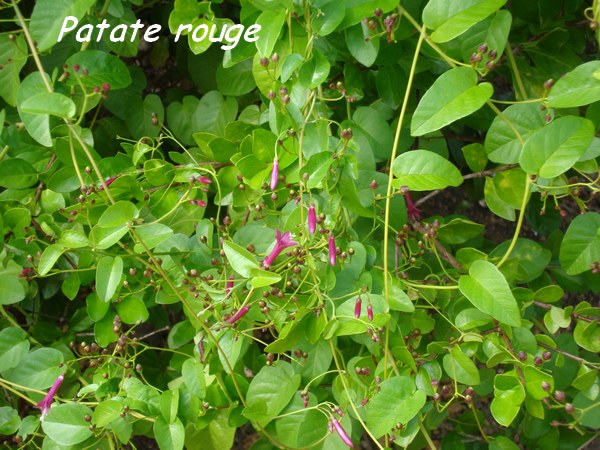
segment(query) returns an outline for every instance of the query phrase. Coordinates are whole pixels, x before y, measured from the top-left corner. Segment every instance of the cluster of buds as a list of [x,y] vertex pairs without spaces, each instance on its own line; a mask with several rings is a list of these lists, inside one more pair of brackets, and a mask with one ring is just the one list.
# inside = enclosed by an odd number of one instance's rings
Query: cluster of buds
[[306,391],[302,391],[299,395],[303,398],[303,402],[304,408],[307,408],[309,404],[309,393]]
[[487,44],[483,43],[479,45],[477,52],[471,54],[470,59],[471,64],[475,67],[484,60],[484,56],[487,55],[487,60],[485,65],[487,70],[493,70],[497,64],[498,54],[496,50],[489,50]]
[[355,373],[358,375],[368,376],[371,374],[371,370],[369,367],[365,367],[361,368],[360,367],[356,367],[355,369]]
[[199,206],[200,207],[206,207],[207,205],[207,203],[203,200],[199,200],[201,199],[195,200],[193,199],[189,201],[190,204]]
[[[280,99],[280,100],[283,105],[287,105],[290,101],[291,99],[289,95],[289,92],[286,86],[281,86],[278,92]],[[267,96],[270,100],[274,100],[277,96],[277,95],[274,90],[270,90],[267,92]]]
[[434,239],[437,237],[439,228],[441,227],[440,222],[436,219],[430,224],[425,224],[423,227],[424,234],[423,235],[426,240],[429,239]]

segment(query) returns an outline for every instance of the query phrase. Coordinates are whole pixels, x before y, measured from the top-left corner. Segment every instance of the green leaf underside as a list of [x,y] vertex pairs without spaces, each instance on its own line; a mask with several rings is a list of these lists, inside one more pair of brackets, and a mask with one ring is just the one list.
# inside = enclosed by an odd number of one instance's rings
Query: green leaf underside
[[396,158],[392,164],[392,170],[395,176],[394,186],[398,188],[404,186],[408,186],[410,190],[417,191],[426,191],[445,188],[449,186],[459,186],[463,180],[461,173],[451,162],[439,155],[433,152],[425,150],[413,150],[402,154]]

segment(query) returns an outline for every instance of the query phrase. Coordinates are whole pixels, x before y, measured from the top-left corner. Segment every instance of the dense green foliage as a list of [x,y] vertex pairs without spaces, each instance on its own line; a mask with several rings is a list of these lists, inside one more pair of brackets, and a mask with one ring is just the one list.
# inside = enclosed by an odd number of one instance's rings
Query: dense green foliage
[[[0,261],[0,433],[16,447],[49,449],[144,448],[154,438],[161,450],[231,448],[237,431],[256,440],[251,449],[305,448],[330,450],[348,448],[576,449],[595,439],[600,427],[600,309],[600,213],[598,209],[600,142],[600,67],[597,34],[600,4],[579,0],[242,0],[238,1],[42,0],[3,4],[0,40],[0,228],[3,238]],[[80,25],[159,24],[162,28],[158,41],[79,41],[75,30],[57,42],[65,16],[75,16]],[[221,44],[194,40],[190,32],[174,43],[179,25],[262,25],[258,40],[223,50]]]

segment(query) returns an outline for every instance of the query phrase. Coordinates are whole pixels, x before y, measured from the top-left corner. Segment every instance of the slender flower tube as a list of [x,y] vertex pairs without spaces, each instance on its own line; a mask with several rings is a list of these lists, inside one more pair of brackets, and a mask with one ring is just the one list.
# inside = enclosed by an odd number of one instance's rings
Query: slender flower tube
[[271,175],[270,186],[271,190],[275,190],[277,186],[279,177],[279,166],[277,157],[275,157],[273,163],[272,173]]
[[362,301],[360,295],[359,295],[356,301],[355,305],[354,314],[356,319],[360,318],[362,306]]
[[335,429],[342,440],[349,448],[353,449],[354,445],[352,441],[337,419],[333,418],[332,417],[332,422]]
[[234,279],[233,275],[228,278],[228,280],[229,280],[226,285],[226,297],[229,297],[232,287],[233,289],[234,284],[233,279]]
[[105,182],[103,186],[103,184],[100,184],[98,190],[104,190],[104,185],[107,187],[111,185],[117,178],[117,176],[115,176],[108,178]]
[[421,215],[420,211],[414,204],[411,197],[409,189],[407,186],[402,186],[401,190],[404,196],[407,208],[409,221],[416,221],[420,219]]
[[333,234],[329,234],[329,260],[331,265],[335,267],[336,261],[336,247],[335,240]]
[[60,374],[57,378],[44,398],[39,403],[35,405],[36,408],[41,409],[42,413],[42,420],[50,408],[54,400],[54,398],[61,384],[64,379],[64,374]]
[[227,323],[233,324],[237,322],[239,320],[248,312],[249,308],[248,306],[243,306],[237,313],[226,320]]
[[373,321],[373,312],[372,305],[369,303],[367,307],[367,313],[369,321]]
[[276,228],[276,242],[274,247],[270,253],[263,262],[263,267],[266,268],[270,267],[271,265],[277,257],[284,249],[298,245],[298,243],[292,240],[292,236],[290,232],[287,232],[283,234]]
[[313,204],[311,204],[309,208],[308,215],[308,223],[309,233],[314,234],[316,230],[317,219],[316,214],[315,208]]
[[199,353],[200,363],[204,364],[205,360],[205,352],[204,341],[204,337],[201,337],[197,345]]
[[203,184],[207,185],[212,183],[212,181],[210,178],[203,176],[201,176],[197,178],[197,181]]

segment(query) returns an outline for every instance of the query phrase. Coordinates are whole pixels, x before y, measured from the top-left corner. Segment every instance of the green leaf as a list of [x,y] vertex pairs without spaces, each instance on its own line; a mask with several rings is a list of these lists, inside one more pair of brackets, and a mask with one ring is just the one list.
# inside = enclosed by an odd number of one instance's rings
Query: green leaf
[[[531,282],[541,275],[551,260],[551,251],[545,248],[540,244],[534,241],[524,238],[518,238],[509,259],[516,259],[518,263],[517,273],[515,279],[519,282]],[[512,240],[507,240],[494,249],[489,255],[490,258],[497,257],[502,257],[508,249]]]
[[32,186],[38,181],[38,173],[28,162],[20,158],[11,158],[0,161],[0,186],[9,189],[24,189]]
[[37,271],[40,276],[46,275],[52,268],[63,253],[65,249],[59,244],[51,244],[50,246],[46,247],[41,256]]
[[412,379],[406,376],[394,376],[381,383],[379,392],[372,397],[367,405],[367,417],[366,422],[370,430],[377,439],[391,430],[397,423],[406,424],[417,415],[426,402],[426,396],[424,392],[417,390],[415,385]]
[[85,420],[85,416],[93,413],[91,409],[78,403],[68,403],[53,406],[44,418],[42,422],[42,430],[54,441],[63,446],[67,446],[76,445],[88,439],[93,433],[90,429],[90,423]]
[[159,416],[154,423],[153,428],[155,438],[161,450],[182,450],[184,445],[185,435],[185,430],[182,422],[178,419],[171,423],[169,423],[161,416]]
[[20,385],[39,390],[45,389],[51,386],[62,372],[64,372],[64,367],[58,367],[64,362],[64,356],[59,350],[44,347],[35,350],[31,352],[21,361],[17,367],[8,371],[3,374],[6,379],[19,383]]
[[370,37],[369,29],[365,23],[361,21],[362,22],[346,29],[346,43],[350,52],[355,59],[365,67],[369,67],[374,64],[379,52],[379,37]]
[[194,426],[188,426],[186,430],[185,442],[186,448],[191,449],[197,448],[200,442],[202,450],[222,450],[226,448],[233,448],[236,429],[229,425],[232,416],[227,412],[221,412],[213,416],[207,426],[199,430]]
[[330,69],[330,63],[321,52],[315,49],[313,52],[313,57],[302,65],[299,72],[299,80],[302,85],[310,89],[313,89],[322,84],[328,77]]
[[204,371],[204,366],[200,363],[196,357],[191,357],[193,358],[186,359],[182,366],[181,372],[184,382],[192,394],[202,400],[206,395],[206,391]]
[[[98,87],[102,88],[104,84],[108,84],[110,88],[108,95],[112,95],[110,91],[126,88],[133,82],[129,71],[125,63],[119,58],[106,52],[98,50],[87,50],[82,52],[78,52],[68,58],[65,64],[71,67],[79,64],[80,70],[76,72],[72,71],[70,76],[65,83],[70,86],[75,86],[81,83],[85,86],[91,89]],[[84,70],[87,70],[87,74],[83,76]]]
[[256,20],[256,24],[261,26],[260,30],[257,34],[258,39],[255,43],[259,54],[262,57],[270,57],[272,53],[283,26],[285,22],[286,12],[284,8],[283,8],[272,11],[265,11],[260,14]]
[[152,249],[168,239],[173,235],[173,230],[169,227],[160,223],[154,223],[150,224],[142,225],[135,228],[136,233],[139,239],[144,244],[136,244],[133,250],[137,253],[142,253],[146,249]]
[[282,277],[278,274],[268,271],[260,269],[251,269],[251,274],[252,278],[251,280],[251,284],[253,288],[258,288],[272,285],[280,281]]
[[19,364],[27,354],[30,346],[29,341],[26,340],[27,334],[21,329],[9,327],[0,331],[0,373],[2,373],[19,365]]
[[[313,448],[327,433],[327,425],[328,421],[327,417],[317,410],[311,409],[304,409],[303,400],[299,395],[295,395],[289,405],[282,411],[281,416],[275,422],[275,426],[277,433],[278,441],[287,448]],[[309,406],[315,406],[316,401],[309,398]]]
[[396,177],[393,183],[394,187],[408,186],[410,190],[417,191],[426,191],[430,190],[443,189],[449,186],[459,186],[463,180],[459,170],[449,161],[436,153],[425,150],[412,150],[402,154],[395,159],[392,164],[392,171]]
[[137,139],[145,137],[155,137],[159,134],[161,125],[164,121],[165,116],[164,111],[164,107],[160,97],[154,94],[149,94],[141,102],[141,99],[129,109],[130,114],[126,123],[133,137]]
[[317,16],[311,22],[312,29],[319,35],[324,36],[331,34],[340,24],[343,20],[345,15],[345,9],[341,7],[337,0],[330,0],[322,4],[319,5]]
[[589,212],[585,214],[577,216],[571,223],[561,243],[559,257],[561,265],[569,275],[576,275],[582,273],[591,269],[592,263],[600,261],[600,214],[595,212]]
[[83,18],[88,10],[95,4],[95,0],[82,0],[78,1],[66,0],[40,0],[36,2],[31,16],[30,29],[33,39],[36,41],[38,50],[44,52],[57,44],[61,29],[67,16],[74,16],[79,20]]
[[58,93],[44,92],[28,98],[20,104],[20,111],[30,114],[47,114],[65,118],[73,117],[76,112],[76,107],[74,102],[68,97]]
[[520,310],[516,300],[513,295],[505,278],[495,265],[487,261],[481,260],[477,260],[472,263],[469,269],[469,275],[464,275],[459,278],[459,289],[469,300],[473,305],[481,311],[490,315],[497,320],[502,323],[513,326],[520,326],[521,322]]
[[442,0],[430,0],[423,11],[423,22],[425,27],[435,30],[431,35],[432,40],[439,43],[446,42],[463,33],[477,23],[482,21],[505,4],[507,0],[464,0],[457,2]]
[[489,445],[489,450],[518,450],[521,448],[517,444],[507,437],[499,435],[492,440]]
[[441,75],[424,95],[418,105],[411,122],[411,136],[420,136],[437,130],[480,109],[493,94],[493,86],[488,82],[477,84],[477,72],[471,68],[460,67],[451,69]]
[[96,270],[96,290],[100,299],[105,302],[109,302],[115,294],[116,290],[120,283],[123,269],[123,259],[119,256],[114,257],[108,256],[104,256],[98,262]]
[[97,225],[92,228],[90,235],[90,241],[94,244],[95,248],[101,250],[109,248],[120,240],[124,236],[128,233],[129,229],[127,225],[120,225],[107,228],[99,225]]
[[121,300],[116,305],[117,314],[119,315],[123,323],[134,324],[147,321],[149,317],[149,313],[142,299],[134,295],[130,295]]
[[585,63],[577,67],[556,82],[550,91],[547,100],[549,106],[555,108],[566,108],[584,106],[596,102],[600,100],[600,80],[596,75],[600,69],[600,61],[595,60]]
[[448,354],[444,355],[443,360],[443,366],[446,373],[453,379],[460,383],[470,385],[478,385],[480,382],[480,376],[476,365],[469,357],[462,352],[461,348],[457,346],[453,346]]
[[50,117],[46,114],[29,114],[25,112],[21,112],[19,105],[29,98],[38,94],[48,92],[40,72],[33,72],[26,77],[22,82],[17,93],[17,108],[27,131],[30,136],[43,146],[48,147],[52,147],[52,140],[50,130]]
[[20,79],[19,75],[21,70],[26,63],[27,59],[27,47],[24,35],[20,34],[15,35],[13,32],[0,33],[0,63],[3,67],[0,71],[0,95],[6,102],[12,106],[16,106],[16,96],[20,83]]
[[106,426],[119,418],[124,406],[122,402],[115,400],[105,400],[100,403],[96,407],[92,416],[92,423],[97,427],[102,428]]
[[16,432],[19,428],[21,421],[18,411],[13,408],[9,406],[2,406],[0,409],[0,434],[5,435],[11,435]]
[[104,318],[109,308],[109,304],[103,301],[99,298],[97,293],[93,292],[87,296],[86,301],[86,309],[89,317],[95,322],[97,322]]
[[474,222],[460,218],[455,218],[440,227],[438,231],[438,238],[443,242],[454,245],[461,244],[482,234],[483,232],[484,226]]
[[254,90],[256,87],[252,72],[252,60],[248,59],[228,68],[219,65],[216,71],[217,86],[219,90],[223,95],[232,96],[239,96],[244,95]]
[[501,425],[506,427],[510,425],[517,415],[520,409],[522,403],[525,398],[525,390],[516,374],[512,373],[510,374],[496,375],[494,382],[494,398],[491,403],[490,408],[492,414],[495,420]]
[[590,352],[595,353],[600,352],[600,327],[597,321],[588,322],[582,321],[578,321],[573,334],[576,343],[581,347]]
[[568,116],[559,118],[532,134],[527,140],[523,146],[520,162],[522,169],[529,173],[536,174],[544,178],[553,178],[569,170],[579,159],[585,153],[593,138],[595,129],[593,122],[584,118],[572,116]]
[[252,380],[248,389],[246,398],[247,406],[243,411],[243,415],[251,420],[258,421],[263,427],[273,418],[279,414],[292,398],[300,384],[301,379],[300,375],[294,373],[292,366],[288,362],[279,361],[276,366],[264,366],[260,371]]
[[225,241],[223,244],[223,248],[230,264],[235,271],[245,278],[251,278],[253,269],[259,269],[259,265],[252,254],[242,247],[230,241]]
[[131,202],[122,200],[108,207],[103,213],[98,220],[98,225],[105,228],[108,228],[126,225],[130,221],[138,217],[139,212],[136,206]]
[[495,214],[507,220],[511,221],[515,221],[515,209],[510,205],[501,199],[497,192],[495,183],[492,177],[485,177],[484,194],[486,203],[489,209]]

